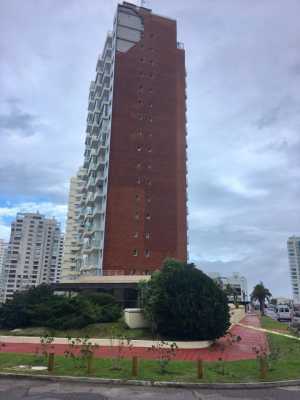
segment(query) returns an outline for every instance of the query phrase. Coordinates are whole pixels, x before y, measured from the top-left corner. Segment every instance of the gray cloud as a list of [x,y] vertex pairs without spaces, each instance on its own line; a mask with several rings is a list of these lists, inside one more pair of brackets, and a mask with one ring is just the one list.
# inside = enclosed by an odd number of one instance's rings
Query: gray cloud
[[16,162],[11,162],[0,166],[1,196],[11,199],[22,197],[23,201],[27,198],[30,199],[46,199],[56,203],[66,202],[67,198],[67,184],[66,175],[63,166],[53,165],[55,164],[37,166],[29,163],[23,164],[19,164]]
[[41,126],[41,125],[36,116],[27,112],[22,110],[20,106],[20,101],[16,99],[10,99],[5,102],[9,105],[8,113],[0,113],[0,136],[13,133],[22,136],[29,136],[34,135]]

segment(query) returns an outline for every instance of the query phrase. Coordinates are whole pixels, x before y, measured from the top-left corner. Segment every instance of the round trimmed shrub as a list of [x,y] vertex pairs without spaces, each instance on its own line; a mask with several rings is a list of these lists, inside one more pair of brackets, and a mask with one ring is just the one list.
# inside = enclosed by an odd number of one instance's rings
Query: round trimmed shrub
[[174,260],[167,260],[163,265],[162,270],[153,274],[148,284],[143,284],[143,296],[145,316],[152,322],[153,331],[166,338],[181,340],[212,340],[223,336],[226,332],[230,325],[229,309],[226,295],[214,282],[214,281],[192,264],[187,264]]

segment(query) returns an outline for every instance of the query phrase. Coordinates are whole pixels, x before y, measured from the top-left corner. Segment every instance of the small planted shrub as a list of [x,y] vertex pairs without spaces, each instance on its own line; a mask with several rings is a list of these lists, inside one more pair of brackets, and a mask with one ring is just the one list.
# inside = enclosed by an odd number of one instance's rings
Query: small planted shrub
[[264,379],[267,377],[268,367],[268,355],[267,348],[264,346],[260,346],[262,345],[254,347],[253,346],[253,351],[255,352],[259,367],[260,379]]
[[86,367],[89,374],[92,367],[91,363],[94,356],[95,351],[99,348],[99,345],[91,342],[89,337],[87,336],[83,338],[76,338],[68,337],[68,346],[67,350],[65,350],[64,354],[66,358],[71,358],[76,368],[82,368]]
[[159,370],[160,374],[164,374],[168,372],[168,367],[170,363],[176,356],[177,351],[178,347],[176,343],[175,342],[171,343],[170,343],[163,341],[159,341],[149,349],[155,354],[155,357],[158,361],[159,365]]
[[46,335],[40,337],[40,351],[42,355],[46,358],[48,358],[49,353],[52,352],[53,352],[54,348],[53,341],[54,343],[54,337],[46,334]]
[[122,361],[128,351],[131,351],[133,346],[130,339],[124,336],[121,336],[115,335],[113,331],[111,332],[110,341],[110,349],[112,357],[112,365],[111,369],[114,370],[121,370],[122,368]]

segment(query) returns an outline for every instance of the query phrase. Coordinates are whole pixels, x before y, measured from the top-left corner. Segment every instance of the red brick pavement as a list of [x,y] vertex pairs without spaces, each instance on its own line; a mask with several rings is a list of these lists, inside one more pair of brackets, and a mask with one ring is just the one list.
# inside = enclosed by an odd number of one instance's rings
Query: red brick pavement
[[[267,346],[266,335],[264,333],[236,325],[231,328],[231,334],[241,337],[241,341],[229,344],[226,338],[221,338],[216,344],[209,348],[205,349],[178,349],[176,355],[176,360],[185,360],[192,361],[200,358],[205,361],[215,361],[221,358],[226,361],[253,359],[257,356],[253,351],[253,346]],[[28,353],[35,353],[39,347],[39,344],[23,343],[6,343],[6,346],[2,348],[1,352]],[[127,359],[135,355],[144,359],[154,359],[158,357],[149,349],[140,347],[130,349],[126,349],[124,355]],[[113,355],[110,347],[106,346],[102,346],[95,352],[95,356],[109,358]],[[247,315],[241,322],[247,325],[260,326],[259,318],[255,315]],[[60,343],[53,346],[54,354],[62,355],[68,346]]]

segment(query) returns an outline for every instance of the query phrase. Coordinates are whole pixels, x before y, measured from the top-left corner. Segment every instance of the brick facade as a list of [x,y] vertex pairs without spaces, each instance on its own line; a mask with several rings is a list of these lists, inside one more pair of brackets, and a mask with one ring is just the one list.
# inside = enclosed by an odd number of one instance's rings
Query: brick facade
[[109,167],[103,266],[103,272],[110,270],[121,270],[127,273],[147,273],[159,268],[166,257],[171,257],[183,260],[187,259],[186,188],[186,143],[185,120],[185,50],[177,48],[176,21],[155,15],[145,9],[139,8],[137,12],[143,17],[144,31],[142,39],[126,52],[116,52]]

